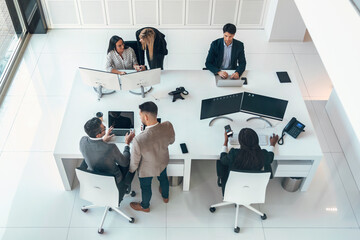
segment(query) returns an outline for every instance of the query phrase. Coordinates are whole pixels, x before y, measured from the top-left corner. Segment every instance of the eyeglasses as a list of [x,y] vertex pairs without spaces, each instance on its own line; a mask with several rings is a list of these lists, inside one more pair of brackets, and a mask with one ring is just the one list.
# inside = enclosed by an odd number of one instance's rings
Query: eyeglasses
[[104,128],[102,128],[100,133],[101,133],[106,131],[106,127],[104,125]]

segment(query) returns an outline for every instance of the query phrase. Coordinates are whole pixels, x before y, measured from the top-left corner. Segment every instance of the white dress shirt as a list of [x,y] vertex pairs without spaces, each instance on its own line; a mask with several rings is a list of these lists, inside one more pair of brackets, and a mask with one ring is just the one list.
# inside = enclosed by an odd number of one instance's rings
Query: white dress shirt
[[125,49],[121,56],[114,50],[110,51],[107,56],[106,69],[106,71],[111,72],[112,69],[120,70],[123,69],[134,69],[133,65],[137,65],[138,64],[134,50],[130,47],[126,49]]

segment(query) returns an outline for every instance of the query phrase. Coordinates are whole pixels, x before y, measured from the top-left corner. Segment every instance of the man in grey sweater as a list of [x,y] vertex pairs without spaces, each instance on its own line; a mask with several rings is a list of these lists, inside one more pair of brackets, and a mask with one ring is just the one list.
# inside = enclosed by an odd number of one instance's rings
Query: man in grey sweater
[[134,137],[135,133],[126,134],[125,139],[126,145],[122,154],[116,145],[111,143],[108,143],[114,135],[111,134],[112,128],[111,126],[106,132],[106,127],[104,126],[99,118],[94,117],[86,122],[84,126],[84,129],[88,136],[82,137],[80,141],[80,151],[85,159],[80,167],[98,173],[114,175],[119,192],[119,203],[120,203],[127,189],[126,185],[121,182],[124,177],[122,173],[120,167],[126,168],[129,166],[130,156],[130,149],[129,145]]

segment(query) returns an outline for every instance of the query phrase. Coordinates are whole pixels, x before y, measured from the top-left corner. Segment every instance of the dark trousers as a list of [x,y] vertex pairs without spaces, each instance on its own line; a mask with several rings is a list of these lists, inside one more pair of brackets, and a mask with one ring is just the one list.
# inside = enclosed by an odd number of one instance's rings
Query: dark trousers
[[[153,177],[147,177],[141,178],[139,177],[140,184],[142,195],[142,199],[141,206],[145,209],[150,207],[150,202],[152,195],[151,185]],[[169,183],[166,171],[166,167],[157,178],[159,180],[163,198],[168,198],[169,196]]]
[[151,61],[149,56],[147,53],[147,57],[150,69],[161,68],[162,71],[163,69],[163,64],[165,55],[159,54],[155,54],[154,53],[153,58]]

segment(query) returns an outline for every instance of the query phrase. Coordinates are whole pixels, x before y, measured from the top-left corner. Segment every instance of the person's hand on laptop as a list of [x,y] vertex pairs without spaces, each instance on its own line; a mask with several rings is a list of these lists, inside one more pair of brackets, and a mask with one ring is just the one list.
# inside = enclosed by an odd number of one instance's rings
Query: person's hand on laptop
[[131,132],[126,133],[125,138],[125,142],[128,146],[130,144],[135,136],[135,132],[133,131],[129,131]]
[[220,71],[217,73],[221,78],[226,79],[228,77],[228,73],[225,71]]
[[103,141],[105,142],[109,142],[114,135],[115,134],[111,134],[112,130],[113,130],[113,126],[111,126],[108,130],[103,137]]
[[230,79],[239,79],[240,77],[238,72],[234,72],[230,77]]

